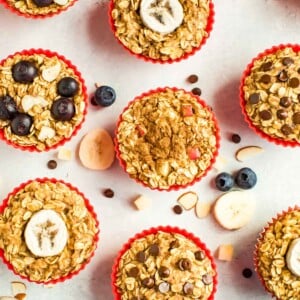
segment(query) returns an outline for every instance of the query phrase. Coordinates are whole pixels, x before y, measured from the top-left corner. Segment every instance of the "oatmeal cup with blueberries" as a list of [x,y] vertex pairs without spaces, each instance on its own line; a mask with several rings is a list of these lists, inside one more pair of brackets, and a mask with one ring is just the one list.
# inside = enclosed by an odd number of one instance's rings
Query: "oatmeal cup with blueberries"
[[110,11],[110,19],[112,28],[115,36],[122,45],[133,54],[146,60],[159,63],[178,61],[191,55],[203,45],[208,37],[212,28],[214,11],[213,10],[213,4],[211,0],[201,0],[197,1],[183,0],[111,0]]
[[66,280],[81,271],[92,257],[97,246],[98,236],[98,221],[93,208],[83,194],[69,184],[51,179],[37,179],[24,183],[9,194],[0,208],[0,244],[1,256],[8,267],[16,274],[26,279],[39,283],[49,282],[54,283]]
[[86,89],[80,74],[72,64],[63,57],[51,52],[42,50],[30,50],[11,55],[0,63],[0,136],[7,142],[15,147],[25,150],[36,151],[41,151],[48,150],[62,144],[76,134],[84,120],[86,109]]
[[165,190],[171,190],[185,187],[199,181],[208,171],[214,162],[218,152],[219,142],[219,129],[212,110],[197,96],[183,90],[172,88],[161,88],[141,95],[129,103],[119,118],[116,133],[116,153],[122,166],[129,175],[138,182],[152,189]]

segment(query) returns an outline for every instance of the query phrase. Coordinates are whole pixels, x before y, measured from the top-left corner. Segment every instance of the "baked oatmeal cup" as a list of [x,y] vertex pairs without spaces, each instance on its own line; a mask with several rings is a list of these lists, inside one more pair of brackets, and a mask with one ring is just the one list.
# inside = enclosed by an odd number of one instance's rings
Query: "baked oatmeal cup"
[[214,6],[212,0],[201,0],[197,1],[187,0],[136,0],[132,1],[126,0],[111,0],[110,4],[109,13],[110,22],[112,30],[116,38],[123,47],[138,58],[155,63],[170,63],[184,59],[192,55],[204,45],[211,32],[214,21]]
[[113,291],[116,299],[129,300],[134,300],[155,299],[159,300],[166,299],[174,300],[179,299],[185,300],[192,299],[214,299],[214,295],[217,287],[217,278],[216,267],[210,252],[206,247],[205,244],[192,234],[184,230],[174,227],[167,226],[163,227],[151,228],[136,235],[125,244],[119,253],[113,267],[112,277]]
[[300,210],[299,206],[294,208],[291,208],[279,214],[269,222],[260,235],[257,242],[254,257],[256,270],[265,289],[275,297],[280,300],[299,299],[300,289],[300,264],[299,260],[300,238]]
[[243,75],[240,90],[240,102],[245,119],[249,125],[257,134],[266,139],[279,145],[296,147],[300,145],[300,46],[288,44],[273,47],[258,55],[247,67]]
[[9,10],[18,15],[33,19],[51,17],[60,13],[66,10],[70,7],[74,5],[77,0],[0,0],[0,2]]
[[68,60],[54,52],[38,49],[30,49],[11,55],[0,62],[0,138],[16,148],[32,151],[47,151],[63,144],[74,136],[81,127],[84,120],[87,109],[87,95],[84,81],[76,67]]
[[57,283],[69,279],[84,269],[91,259],[97,246],[99,231],[99,222],[92,206],[82,193],[68,183],[54,179],[43,178],[30,181],[22,184],[9,194],[0,207],[0,255],[6,265],[17,275],[27,280],[38,283]]
[[131,178],[152,189],[165,190],[177,190],[193,184],[201,179],[211,168],[218,153],[220,138],[218,124],[212,111],[199,97],[181,89],[165,87],[150,91],[139,96],[129,103],[120,116],[117,125],[115,143],[117,156],[121,165]]

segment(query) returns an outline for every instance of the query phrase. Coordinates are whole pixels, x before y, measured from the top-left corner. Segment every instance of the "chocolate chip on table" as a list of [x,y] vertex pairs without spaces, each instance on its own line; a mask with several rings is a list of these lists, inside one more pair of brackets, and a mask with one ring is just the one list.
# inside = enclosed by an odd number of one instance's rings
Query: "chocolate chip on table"
[[109,189],[105,189],[103,193],[104,196],[108,198],[113,198],[114,196],[114,191],[112,189],[108,188]]
[[165,282],[161,282],[158,287],[159,292],[163,293],[167,293],[170,289],[170,287],[169,283]]
[[293,131],[293,130],[289,125],[285,124],[281,127],[281,131],[284,135],[288,135],[292,133]]
[[178,268],[182,271],[186,271],[191,270],[192,265],[190,260],[186,258],[182,258],[184,259],[180,259],[178,262]]
[[213,282],[213,278],[210,274],[206,274],[202,276],[202,282],[206,285],[208,285],[212,283]]
[[292,77],[289,81],[289,86],[292,88],[297,88],[299,86],[300,82],[298,78],[296,77]]
[[139,273],[139,269],[137,267],[133,267],[129,270],[128,275],[129,277],[133,277],[136,278],[137,277]]
[[259,115],[261,119],[267,121],[265,120],[269,120],[273,117],[272,116],[271,112],[267,110],[262,110],[264,111],[259,112]]
[[272,65],[273,65],[271,61],[267,62],[261,65],[261,70],[265,72],[270,71],[272,69]]
[[283,120],[287,118],[288,117],[288,113],[287,110],[283,109],[279,109],[277,112],[277,118],[281,120]]
[[242,272],[243,277],[248,278],[252,277],[253,272],[252,271],[251,269],[247,268],[245,268]]
[[144,287],[149,288],[153,288],[154,284],[154,280],[151,278],[150,277],[143,279],[142,282],[141,282]]
[[194,95],[201,96],[202,92],[202,90],[200,88],[196,87],[191,90],[191,91]]
[[196,83],[198,80],[198,76],[194,74],[193,74],[189,76],[187,80],[188,80],[189,83]]
[[290,106],[291,104],[291,100],[287,97],[283,97],[281,98],[280,99],[280,104],[279,102],[280,106],[281,106],[286,108]]
[[204,260],[206,256],[204,252],[205,251],[200,250],[198,251],[197,251],[194,253],[196,260],[200,261]]
[[249,100],[250,104],[257,104],[260,100],[260,94],[258,93],[254,93],[249,96]]
[[57,166],[57,162],[54,160],[49,160],[47,164],[47,167],[50,169],[55,169]]
[[269,84],[271,81],[271,76],[267,74],[266,74],[262,75],[262,77],[260,78],[260,82],[264,83],[265,84]]
[[194,286],[192,283],[186,282],[188,283],[185,283],[183,287],[183,291],[185,295],[191,295],[193,294]]
[[169,277],[170,273],[170,269],[166,268],[168,267],[162,266],[161,266],[158,271],[159,276],[162,278],[164,278]]
[[300,112],[296,112],[295,114],[294,112],[292,119],[294,124],[300,124]]
[[236,143],[236,144],[240,143],[241,139],[240,135],[236,134],[232,134],[231,138],[232,142]]
[[175,205],[173,208],[174,213],[177,214],[181,214],[183,211],[182,207],[179,205]]
[[286,66],[289,66],[293,64],[294,62],[294,60],[293,59],[289,57],[286,57],[282,59],[282,64]]
[[160,252],[160,250],[158,244],[152,244],[149,248],[149,254],[153,256],[158,256]]
[[288,79],[288,75],[286,70],[282,70],[278,75],[278,80],[282,82],[286,82]]
[[141,251],[137,253],[136,258],[138,262],[143,263],[146,261],[146,255],[144,251]]

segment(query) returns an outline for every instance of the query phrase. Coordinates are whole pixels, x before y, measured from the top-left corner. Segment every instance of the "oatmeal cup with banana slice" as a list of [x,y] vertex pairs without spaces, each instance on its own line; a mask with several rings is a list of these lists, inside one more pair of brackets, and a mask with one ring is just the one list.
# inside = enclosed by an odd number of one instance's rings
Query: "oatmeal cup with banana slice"
[[0,137],[6,141],[7,143],[23,150],[36,151],[46,151],[61,145],[75,135],[80,128],[85,117],[87,101],[86,87],[82,78],[76,67],[62,56],[50,51],[38,49],[34,50],[23,51],[12,55],[5,59],[0,64]]
[[14,273],[25,279],[38,283],[57,283],[70,278],[81,271],[91,259],[97,246],[99,222],[93,208],[83,194],[69,184],[57,180],[44,178],[26,182],[9,194],[0,208],[0,253],[3,260]]

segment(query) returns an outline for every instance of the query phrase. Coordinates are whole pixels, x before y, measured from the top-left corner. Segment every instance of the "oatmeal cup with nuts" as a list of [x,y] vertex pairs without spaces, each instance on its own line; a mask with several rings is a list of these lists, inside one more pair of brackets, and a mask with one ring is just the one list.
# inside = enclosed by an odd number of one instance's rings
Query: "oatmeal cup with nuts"
[[111,0],[109,15],[112,29],[117,40],[132,54],[147,61],[163,63],[177,61],[181,60],[195,53],[206,41],[212,29],[214,14],[214,8],[211,0],[201,0],[197,1],[187,0]]
[[191,185],[202,178],[212,166],[218,153],[219,143],[219,129],[212,110],[197,96],[183,90],[172,88],[158,88],[135,98],[125,109],[119,118],[116,131],[116,153],[121,165],[130,176],[138,182],[152,189],[165,190],[174,190]]
[[44,178],[26,182],[9,194],[0,208],[0,253],[3,260],[14,273],[25,279],[38,283],[58,283],[70,278],[81,271],[91,259],[97,246],[98,236],[99,231],[97,217],[92,207],[83,194],[69,184],[53,179]]
[[248,66],[243,77],[241,87],[241,104],[246,120],[253,129],[261,136],[277,144],[288,146],[299,146],[300,142],[300,46],[296,45],[281,45],[267,50],[256,57]]
[[3,60],[0,64],[0,137],[7,142],[7,143],[23,150],[36,151],[45,151],[63,144],[73,136],[80,128],[85,117],[87,100],[86,88],[83,80],[76,67],[63,57],[53,52],[38,49],[25,51],[14,54]]
[[39,18],[50,17],[54,15],[58,14],[72,6],[78,0],[0,0],[0,3],[4,4],[4,6],[13,12],[18,14],[30,18]]
[[128,241],[120,252],[113,267],[112,280],[115,299],[129,300],[138,299],[181,299],[183,300],[194,299],[212,300],[216,291],[217,281],[217,277],[216,268],[211,255],[209,251],[203,243],[197,238],[184,230],[178,228],[168,227],[157,227],[142,232]]
[[300,207],[294,207],[277,215],[263,230],[258,239],[254,256],[256,270],[265,289],[275,297],[280,300],[297,299],[299,298],[300,290],[300,263],[299,259],[300,247]]

